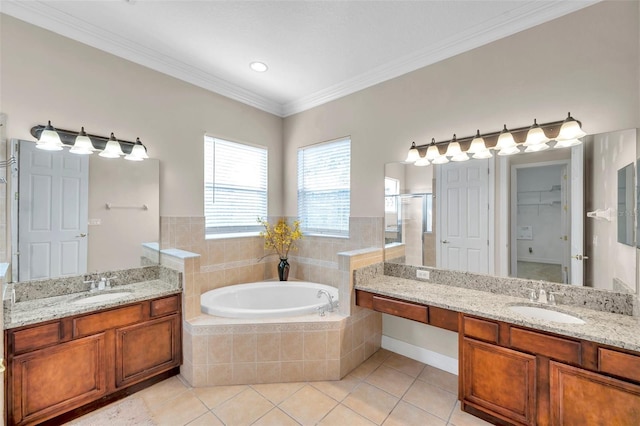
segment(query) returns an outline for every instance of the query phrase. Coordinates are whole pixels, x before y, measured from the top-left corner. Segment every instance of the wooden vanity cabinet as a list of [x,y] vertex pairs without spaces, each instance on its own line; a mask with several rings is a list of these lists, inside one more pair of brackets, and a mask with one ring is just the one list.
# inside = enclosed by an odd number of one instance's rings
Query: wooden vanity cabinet
[[395,316],[408,319],[452,331],[458,331],[458,313],[450,310],[411,302],[360,290],[355,290],[356,305],[365,308]]
[[37,424],[60,416],[66,420],[75,417],[70,413],[76,410],[80,414],[89,411],[92,406],[100,406],[131,393],[130,389],[145,385],[145,381],[151,382],[154,378],[177,369],[181,362],[181,295],[172,295],[152,300],[139,302],[124,306],[13,329],[5,330],[7,368],[6,379],[6,393],[7,421],[9,425]]
[[[463,315],[461,322],[460,345],[460,397],[463,409],[494,423],[520,425],[584,425],[599,424],[631,425],[640,424],[640,356],[589,342],[529,329],[497,321]],[[613,374],[618,377],[611,377],[602,373]]]

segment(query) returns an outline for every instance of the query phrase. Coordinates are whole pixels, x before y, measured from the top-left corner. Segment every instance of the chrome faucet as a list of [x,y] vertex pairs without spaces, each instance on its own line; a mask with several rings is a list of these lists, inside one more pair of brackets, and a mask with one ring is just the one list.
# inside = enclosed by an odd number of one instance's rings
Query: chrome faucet
[[553,292],[549,292],[547,293],[544,289],[540,289],[539,292],[534,289],[528,289],[530,293],[529,294],[529,300],[532,302],[538,302],[544,304],[552,305],[556,305],[556,295],[559,293]]
[[320,290],[319,290],[317,294],[317,298],[321,298],[323,293],[324,294],[326,295],[329,303],[329,312],[333,312],[335,307],[338,305],[334,305],[334,304],[332,295],[326,290],[322,289]]

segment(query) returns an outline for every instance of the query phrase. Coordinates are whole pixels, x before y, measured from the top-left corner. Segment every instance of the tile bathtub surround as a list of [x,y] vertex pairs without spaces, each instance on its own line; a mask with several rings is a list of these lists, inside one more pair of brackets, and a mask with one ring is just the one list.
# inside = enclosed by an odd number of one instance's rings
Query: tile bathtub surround
[[380,348],[382,331],[381,314],[372,311],[361,309],[349,318],[330,313],[326,318],[313,315],[273,320],[262,320],[258,323],[251,323],[247,320],[237,320],[206,316],[184,323],[183,334],[183,364],[180,372],[187,382],[195,387],[219,385],[296,382],[301,381],[338,380],[354,369]]
[[[277,256],[265,256],[264,241],[258,236],[206,239],[204,232],[204,217],[161,217],[161,264],[185,272],[185,318],[189,320],[200,315],[199,298],[201,294],[213,289],[229,285],[277,279]],[[350,238],[305,235],[299,242],[299,250],[290,252],[289,261],[291,268],[289,276],[291,280],[304,280],[338,287],[346,279],[344,271],[338,267],[338,253],[368,247],[382,247],[382,218],[350,218]],[[164,254],[167,249],[177,249],[191,253],[199,259],[174,259]],[[272,222],[278,219],[269,217]]]
[[[67,294],[87,291],[91,288],[89,283],[84,283],[84,275],[77,276],[21,282],[12,284],[15,290],[16,302],[21,302],[31,300],[64,295]],[[156,265],[139,268],[101,272],[96,275],[108,277],[118,277],[112,281],[112,286],[117,286],[130,284],[134,283],[161,279],[161,271],[167,269]],[[162,275],[164,278],[173,280],[171,283],[180,278],[174,274],[176,273],[164,271]]]
[[[567,285],[549,282],[508,277],[501,277],[464,272],[437,269],[433,268],[389,263],[384,263],[384,275],[395,277],[459,287],[516,297],[527,298],[529,293],[529,288],[538,290],[544,288],[548,292],[558,293],[557,300],[559,305],[565,305],[576,306],[598,311],[627,315],[633,315],[634,307],[638,302],[634,294],[622,293],[584,287]],[[416,279],[416,269],[430,270],[430,280]]]

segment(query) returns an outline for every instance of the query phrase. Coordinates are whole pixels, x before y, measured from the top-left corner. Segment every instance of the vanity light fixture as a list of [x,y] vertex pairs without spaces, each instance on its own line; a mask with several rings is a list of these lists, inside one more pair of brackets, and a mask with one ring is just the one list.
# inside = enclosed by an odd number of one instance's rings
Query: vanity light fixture
[[433,162],[433,161],[441,155],[437,146],[434,138],[432,138],[432,140],[427,149],[427,151],[425,157],[428,160]]
[[[417,145],[413,142],[406,161],[415,163],[422,158],[419,165],[436,164],[444,164],[450,161],[466,161],[470,157],[474,159],[484,159],[493,157],[491,150],[496,150],[500,156],[506,156],[521,153],[539,152],[548,149],[552,146],[556,148],[572,147],[583,142],[579,139],[587,134],[582,129],[581,122],[573,118],[569,113],[564,120],[538,124],[535,118],[533,125],[510,130],[504,125],[501,131],[481,135],[478,129],[476,135],[471,137],[457,138],[455,134],[452,140],[448,141],[437,142],[432,138],[431,144]],[[446,146],[445,154],[440,153],[440,145]],[[426,151],[425,156],[420,155]]]
[[136,142],[132,148],[131,153],[123,157],[127,160],[134,161],[142,161],[149,158],[146,152],[146,148],[144,146],[141,142],[139,138],[136,138]]
[[37,141],[36,148],[47,150],[61,150],[64,148],[70,148],[69,152],[74,154],[83,155],[88,155],[94,152],[100,152],[99,156],[110,158],[117,158],[124,155],[127,160],[137,161],[141,161],[149,158],[146,151],[146,147],[142,143],[138,137],[135,142],[116,139],[112,132],[109,138],[102,136],[87,134],[82,126],[80,132],[53,128],[50,121],[45,125],[37,125],[31,128],[30,133]]
[[505,123],[502,131],[500,132],[497,143],[495,149],[499,150],[498,155],[502,156],[506,156],[515,154],[519,152],[519,150],[511,132],[507,128]]
[[48,123],[43,129],[40,134],[38,138],[37,147],[39,149],[51,151],[58,151],[63,149],[63,144],[59,135],[55,128],[51,125],[51,121],[48,121]]
[[105,158],[118,158],[121,156],[126,155],[122,151],[120,145],[115,137],[113,132],[112,132],[104,150],[98,155]]
[[420,154],[416,146],[415,142],[412,142],[412,144],[408,152],[407,158],[406,158],[405,162],[410,163],[414,163],[420,159]]
[[486,143],[484,139],[480,134],[478,128],[476,135],[473,139],[467,152],[472,154],[472,158],[477,159],[484,159],[492,157],[491,151],[486,147]]
[[546,136],[546,135],[541,127],[537,124],[537,120],[535,118],[533,124],[528,131],[525,143],[523,145],[527,147],[536,145],[545,144],[551,140]]
[[84,155],[88,155],[93,154],[94,148],[90,139],[84,129],[84,127],[82,127],[80,132],[76,138],[73,147],[71,147],[70,152],[75,154]]
[[569,111],[567,118],[563,122],[556,140],[559,141],[576,140],[580,138],[585,136],[586,134],[582,129],[580,123],[571,116]]

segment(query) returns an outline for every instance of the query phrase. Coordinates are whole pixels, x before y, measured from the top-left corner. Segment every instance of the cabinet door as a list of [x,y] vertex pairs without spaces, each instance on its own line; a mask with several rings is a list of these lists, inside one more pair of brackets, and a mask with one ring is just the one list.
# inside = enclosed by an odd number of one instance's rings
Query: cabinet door
[[550,362],[550,373],[551,419],[552,425],[638,425],[640,421],[640,386],[628,383],[605,376],[555,362]]
[[463,402],[491,415],[518,424],[535,425],[535,382],[536,360],[534,356],[471,339],[464,338],[462,352],[462,394]]
[[9,424],[17,424],[37,422],[50,418],[99,398],[106,393],[105,346],[105,334],[99,334],[88,337],[42,349],[14,357],[11,361],[11,392],[9,396],[11,406]]
[[181,361],[181,341],[180,314],[169,316],[116,330],[116,387],[127,386],[179,365]]

